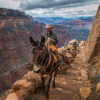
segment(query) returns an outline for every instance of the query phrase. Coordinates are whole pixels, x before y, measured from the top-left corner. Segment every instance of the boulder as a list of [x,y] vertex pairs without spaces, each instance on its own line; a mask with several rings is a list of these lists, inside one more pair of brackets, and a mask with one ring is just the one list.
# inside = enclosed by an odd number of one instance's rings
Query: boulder
[[79,42],[75,39],[72,40],[68,43],[71,45],[73,45],[73,42],[77,42],[77,43]]
[[100,9],[100,5],[99,5],[97,13],[95,17],[92,25],[90,31],[89,35],[86,42],[84,56],[83,61],[85,62],[89,61],[87,62],[93,62],[94,58],[97,59],[95,60],[99,62],[100,60],[100,58],[99,59],[95,58],[96,56],[100,57]]
[[19,100],[16,94],[17,93],[11,93],[11,94],[7,96],[6,100]]
[[16,94],[19,100],[30,100],[32,95],[32,93],[31,93],[26,89],[21,89],[23,90],[19,90]]
[[12,89],[15,91],[17,91],[23,89],[29,89],[31,85],[32,86],[34,87],[34,83],[30,83],[32,82],[25,80],[27,79],[22,79],[24,80],[20,80],[16,82],[12,85]]
[[84,87],[80,88],[79,92],[82,98],[85,100],[89,97],[91,92],[92,92],[90,88],[88,87]]
[[15,91],[20,91],[18,90],[27,89],[29,91],[34,92],[37,87],[41,87],[42,86],[42,82],[40,76],[30,71],[22,78],[22,79],[16,82],[12,85],[12,89]]
[[79,46],[85,46],[85,41],[81,41],[79,44]]
[[97,85],[96,90],[97,94],[100,95],[100,81]]
[[35,91],[37,88],[42,87],[42,83],[41,78],[39,75],[40,74],[36,74],[31,71],[30,71],[25,75],[21,78],[21,79],[17,81],[12,85],[12,89],[9,91],[9,95],[7,96],[6,100],[29,100],[30,99],[32,95]]

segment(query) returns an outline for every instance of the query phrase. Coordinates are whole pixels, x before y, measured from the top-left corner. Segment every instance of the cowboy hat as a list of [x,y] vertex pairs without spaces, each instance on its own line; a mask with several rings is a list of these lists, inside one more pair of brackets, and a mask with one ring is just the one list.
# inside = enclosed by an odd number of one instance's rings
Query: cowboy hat
[[52,27],[48,24],[47,23],[46,27],[43,28],[47,29],[48,28],[53,29],[53,27]]

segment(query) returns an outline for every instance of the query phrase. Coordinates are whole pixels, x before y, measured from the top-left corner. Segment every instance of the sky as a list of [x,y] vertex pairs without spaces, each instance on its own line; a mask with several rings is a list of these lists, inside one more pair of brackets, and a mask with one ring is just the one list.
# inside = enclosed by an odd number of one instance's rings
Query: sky
[[100,0],[0,0],[0,8],[14,9],[17,10],[23,11],[27,14],[34,17],[62,17],[66,18],[79,17],[88,17],[95,16],[99,5],[100,4]]

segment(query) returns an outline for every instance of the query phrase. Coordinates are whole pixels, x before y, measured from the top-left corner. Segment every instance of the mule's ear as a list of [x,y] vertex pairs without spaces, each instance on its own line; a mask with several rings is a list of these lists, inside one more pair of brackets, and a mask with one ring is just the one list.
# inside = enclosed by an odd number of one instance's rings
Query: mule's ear
[[32,46],[36,46],[36,43],[31,36],[29,38]]
[[41,39],[41,45],[44,46],[45,41],[45,37],[43,36]]

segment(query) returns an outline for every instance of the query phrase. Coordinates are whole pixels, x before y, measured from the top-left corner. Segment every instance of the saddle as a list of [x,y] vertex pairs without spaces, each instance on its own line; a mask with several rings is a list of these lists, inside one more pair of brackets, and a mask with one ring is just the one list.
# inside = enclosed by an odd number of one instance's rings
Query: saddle
[[56,63],[60,61],[61,61],[62,57],[61,56],[58,52],[58,51],[54,52],[51,52],[51,53],[54,58],[54,62]]
[[56,46],[51,43],[49,43],[48,47],[54,54],[57,50]]
[[47,43],[49,51],[51,51],[51,53],[54,59],[55,64],[56,63],[60,61],[61,61],[62,57],[61,56],[58,52],[56,46],[51,43]]

